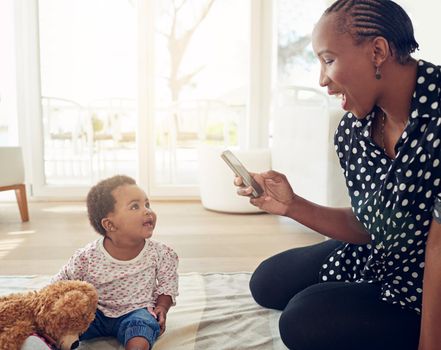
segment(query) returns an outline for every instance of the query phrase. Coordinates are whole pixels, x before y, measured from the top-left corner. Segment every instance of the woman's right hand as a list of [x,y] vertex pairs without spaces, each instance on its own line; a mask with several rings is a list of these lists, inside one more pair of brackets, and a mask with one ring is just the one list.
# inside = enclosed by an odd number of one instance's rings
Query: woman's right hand
[[237,190],[239,195],[251,197],[250,199],[250,203],[267,212],[278,215],[287,215],[288,210],[296,196],[285,175],[272,170],[259,174],[251,173],[251,176],[260,184],[264,191],[264,192],[260,197],[256,198],[252,197],[251,192],[251,187],[244,187],[243,182],[241,177],[236,177],[234,181],[235,185],[241,187]]

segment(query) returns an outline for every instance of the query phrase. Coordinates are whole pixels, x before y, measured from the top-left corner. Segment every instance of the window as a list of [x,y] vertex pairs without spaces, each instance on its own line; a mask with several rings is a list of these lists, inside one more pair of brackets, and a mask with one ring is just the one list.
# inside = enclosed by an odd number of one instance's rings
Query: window
[[224,146],[234,146],[238,145],[240,135],[239,128],[246,116],[248,91],[249,31],[250,2],[233,0],[201,0],[179,1],[156,0],[155,57],[155,118],[156,128],[155,173],[156,185],[197,185],[198,149],[201,145]]
[[293,0],[278,0],[277,21],[278,37],[277,46],[277,80],[279,86],[293,85],[317,88],[319,77],[319,65],[318,61],[314,56],[311,43],[311,34],[314,26],[317,21],[326,8],[326,0],[309,1]]
[[32,182],[35,196],[55,196],[82,197],[96,180],[121,172],[133,176],[154,196],[198,196],[198,148],[204,145],[222,148],[267,145],[267,136],[249,140],[255,129],[262,135],[268,120],[259,120],[257,114],[269,115],[260,107],[263,100],[269,101],[269,93],[263,93],[262,86],[270,86],[262,81],[261,73],[270,60],[255,59],[271,53],[262,49],[261,42],[269,39],[268,26],[261,26],[271,14],[265,11],[273,4],[265,0],[172,0],[31,0],[19,2],[17,13],[21,24],[19,38],[21,74],[18,78],[23,94],[19,105],[26,106],[19,113],[26,127],[32,128],[31,157],[33,164]]
[[137,38],[138,29],[149,17],[138,16],[138,2],[126,0],[96,0],[92,1],[38,0],[40,55],[41,105],[44,142],[43,153],[44,185],[57,185],[88,186],[101,178],[118,173],[124,173],[136,177],[138,170],[139,151],[135,137],[153,138],[154,156],[146,159],[154,179],[153,187],[197,185],[197,148],[204,144],[216,146],[233,146],[238,144],[240,135],[238,130],[246,116],[248,74],[250,1],[216,0],[167,1],[143,0],[142,3],[154,2],[155,14],[154,38],[149,49],[154,67],[153,129],[138,128],[140,119],[148,117],[138,112],[138,80],[143,78],[139,73],[137,46],[144,38]]
[[137,172],[136,142],[137,68],[137,46],[136,7],[134,2],[126,0],[39,0],[39,27],[41,91],[41,104],[44,140],[44,181],[46,185],[82,185],[87,186],[94,183],[99,179],[120,173],[135,177]]

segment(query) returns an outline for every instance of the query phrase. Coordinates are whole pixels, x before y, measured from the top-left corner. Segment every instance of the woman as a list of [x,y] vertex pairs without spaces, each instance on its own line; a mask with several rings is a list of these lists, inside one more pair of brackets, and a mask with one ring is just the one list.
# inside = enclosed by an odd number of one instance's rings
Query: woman
[[[320,85],[327,88],[330,95],[342,95],[342,108],[346,111],[336,132],[335,144],[351,199],[352,208],[332,208],[316,205],[296,195],[284,175],[273,171],[253,175],[264,189],[264,195],[250,200],[252,204],[270,213],[287,216],[331,238],[322,244],[285,251],[262,262],[251,277],[250,286],[253,297],[262,306],[282,310],[279,326],[282,339],[288,348],[297,350],[344,349],[352,350],[369,349],[430,350],[441,349],[441,187],[440,145],[441,129],[440,96],[441,81],[440,68],[427,62],[415,60],[409,55],[418,48],[410,19],[401,7],[389,0],[338,0],[325,12],[313,31],[313,48],[321,64]],[[242,195],[250,195],[251,188],[241,187],[238,192]],[[242,185],[241,178],[235,178],[236,185]]]

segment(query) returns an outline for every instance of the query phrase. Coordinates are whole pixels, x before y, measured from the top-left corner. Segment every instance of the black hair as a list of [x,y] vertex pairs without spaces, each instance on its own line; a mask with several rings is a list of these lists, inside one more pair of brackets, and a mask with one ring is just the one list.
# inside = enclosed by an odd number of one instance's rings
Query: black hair
[[95,230],[101,235],[105,235],[106,231],[101,223],[102,219],[106,217],[109,213],[113,212],[116,201],[112,194],[113,190],[120,186],[127,185],[134,185],[136,184],[135,180],[130,177],[123,175],[117,175],[101,181],[91,188],[87,196],[87,210],[90,223]]
[[325,14],[336,13],[338,17],[337,30],[342,33],[349,32],[353,37],[357,45],[362,43],[367,39],[379,36],[384,37],[389,43],[392,55],[395,53],[397,61],[401,64],[407,63],[411,58],[410,54],[420,47],[414,37],[414,32],[412,23],[409,17],[402,7],[390,0],[336,0],[325,12]]

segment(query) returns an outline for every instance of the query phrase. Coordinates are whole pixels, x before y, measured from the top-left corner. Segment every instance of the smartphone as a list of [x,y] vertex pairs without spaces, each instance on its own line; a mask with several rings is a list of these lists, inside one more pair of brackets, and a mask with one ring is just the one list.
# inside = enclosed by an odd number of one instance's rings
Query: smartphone
[[252,186],[252,195],[257,198],[263,194],[263,190],[261,186],[257,183],[247,170],[234,154],[231,151],[227,150],[221,153],[221,157],[229,166],[237,176],[239,176],[243,179],[243,183],[247,186]]

